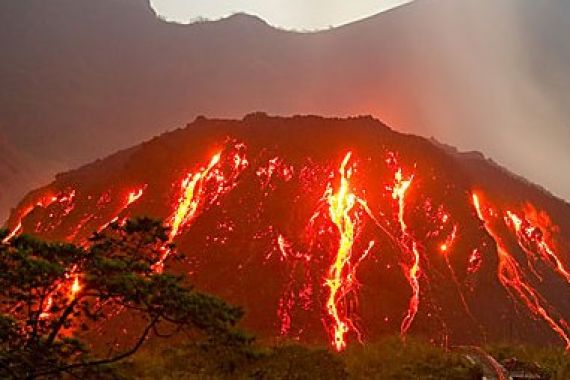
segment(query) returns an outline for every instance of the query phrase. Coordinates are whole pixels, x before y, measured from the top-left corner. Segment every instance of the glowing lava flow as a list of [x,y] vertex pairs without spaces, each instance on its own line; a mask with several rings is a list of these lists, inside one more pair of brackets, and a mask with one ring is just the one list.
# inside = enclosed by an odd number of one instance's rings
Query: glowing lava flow
[[330,218],[337,228],[340,235],[339,245],[335,260],[329,269],[326,284],[329,289],[329,294],[326,305],[328,313],[334,320],[334,346],[339,351],[346,347],[345,336],[350,327],[347,319],[340,316],[337,304],[338,300],[338,294],[342,287],[350,284],[344,284],[344,275],[345,267],[349,261],[351,256],[354,239],[354,223],[349,214],[355,204],[355,195],[349,191],[349,180],[353,170],[346,171],[346,166],[351,157],[351,153],[348,153],[345,157],[339,170],[341,177],[339,190],[335,193],[332,193],[332,188],[329,187],[328,201]]
[[[181,192],[173,212],[169,220],[170,231],[168,237],[168,243],[172,243],[182,230],[194,220],[198,214],[200,210],[212,204],[222,195],[231,189],[236,185],[237,176],[248,166],[248,162],[243,151],[246,147],[242,144],[238,144],[234,147],[236,151],[232,157],[232,171],[230,175],[225,175],[221,168],[222,153],[221,152],[214,155],[207,166],[195,173],[190,173],[182,180],[181,187]],[[170,254],[171,250],[164,247],[161,259],[156,266],[157,271],[161,271],[165,260]],[[211,180],[215,186],[206,188]]]
[[[570,284],[570,273],[556,252],[546,240],[543,232],[539,226],[535,225],[524,216],[520,216],[513,212],[507,210],[505,218],[506,223],[513,228],[520,247],[529,257],[536,258],[536,252],[540,258],[554,269],[560,276],[564,278],[566,282]],[[531,250],[533,246],[536,251]]]
[[12,230],[2,241],[2,243],[6,243],[16,236],[22,232],[23,228],[22,224],[24,219],[37,207],[46,208],[60,199],[58,196],[44,196],[38,201],[33,205],[26,207],[23,212],[21,212],[15,227]]
[[[168,243],[172,243],[179,233],[181,229],[187,225],[195,216],[202,199],[204,184],[207,179],[209,174],[220,161],[221,153],[217,153],[211,159],[207,167],[195,173],[190,173],[182,180],[181,187],[181,194],[169,222],[170,230],[168,236]],[[155,267],[157,271],[162,271],[164,262],[170,254],[171,250],[165,246],[162,253],[160,260]]]
[[[280,321],[280,335],[286,335],[290,334],[292,323],[292,315],[294,307],[298,305],[305,311],[309,311],[312,305],[313,288],[311,272],[308,265],[312,259],[312,255],[294,250],[291,245],[282,234],[278,234],[276,244],[280,254],[279,260],[283,261],[287,260],[292,261],[292,270],[284,292],[279,301],[277,312],[278,317]],[[304,273],[305,281],[299,286],[295,286],[294,273],[298,267],[300,264]]]
[[[451,234],[446,238],[445,242],[440,245],[440,252],[443,254],[445,262],[451,275],[452,280],[455,284],[456,288],[464,309],[471,319],[476,323],[476,319],[472,313],[466,298],[462,290],[460,282],[457,276],[456,272],[450,262],[449,256],[457,238],[458,226],[454,224]],[[476,263],[471,263],[471,257],[469,260],[469,265],[472,265]],[[476,250],[472,252],[472,256],[476,254]],[[473,260],[477,260],[476,256]]]
[[421,271],[420,266],[420,255],[418,249],[418,245],[416,241],[408,232],[408,227],[405,221],[405,214],[406,194],[412,184],[414,176],[404,179],[401,167],[395,172],[395,183],[392,192],[392,198],[398,202],[398,219],[402,235],[401,236],[402,243],[410,254],[410,258],[411,264],[408,263],[402,264],[404,268],[406,277],[412,289],[412,295],[410,299],[407,313],[401,324],[401,334],[405,335],[409,329],[418,311],[420,299],[420,286],[419,279]]
[[141,187],[128,193],[126,201],[112,219],[98,228],[97,232],[101,232],[106,229],[109,225],[118,221],[119,219],[119,215],[140,199],[143,195],[147,187],[147,184]]
[[195,216],[199,204],[204,182],[208,175],[217,164],[219,163],[221,154],[219,153],[213,156],[209,164],[204,170],[194,174],[190,173],[183,181],[181,185],[182,193],[174,213],[171,218],[170,226],[171,226],[169,237],[171,241],[178,235],[180,229],[186,225]]
[[[140,199],[143,195],[147,185],[146,185],[129,192],[126,198],[125,202],[112,220],[104,224],[98,228],[97,232],[100,232],[104,230],[111,224],[117,221],[119,217],[119,215]],[[73,281],[71,285],[69,285],[69,294],[70,298],[74,298],[77,293],[81,290],[81,284],[79,279],[79,275],[77,272],[77,268],[72,268],[73,277]],[[71,241],[75,240],[75,237],[79,232],[84,225],[90,218],[88,218],[76,228],[72,236],[67,239]],[[88,242],[84,242],[81,246],[86,246]]]
[[126,207],[128,207],[135,202],[141,198],[143,194],[144,190],[144,188],[140,188],[137,190],[133,191],[128,194],[128,198],[127,202]]
[[567,349],[570,349],[570,338],[566,330],[567,324],[562,318],[558,322],[548,313],[547,308],[551,308],[539,293],[527,282],[519,265],[515,259],[508,251],[501,239],[491,226],[491,222],[485,215],[478,195],[473,193],[472,198],[475,209],[487,232],[496,241],[499,262],[498,277],[500,282],[509,294],[515,293],[522,301],[533,315],[542,318],[550,327],[565,343]]
[[[55,287],[51,293],[47,297],[45,303],[41,308],[40,319],[46,319],[50,318],[51,314],[50,310],[53,305],[53,295],[59,292],[64,288],[66,294],[67,292],[69,300],[73,300],[82,289],[82,286],[79,279],[79,274],[66,274],[64,280],[54,283]],[[71,281],[70,275],[74,279]]]
[[340,184],[338,189],[335,193],[330,183],[324,197],[328,206],[328,214],[339,235],[338,247],[333,262],[329,268],[325,280],[325,285],[328,289],[328,295],[326,303],[326,310],[333,323],[331,335],[333,339],[332,344],[337,351],[343,350],[346,346],[345,335],[352,330],[360,337],[360,333],[348,315],[346,311],[341,311],[342,307],[346,308],[346,296],[358,286],[355,274],[356,269],[361,261],[366,257],[374,246],[374,242],[370,242],[367,250],[358,258],[353,258],[353,250],[358,220],[357,214],[351,213],[357,203],[363,203],[350,189],[350,179],[352,175],[352,168],[346,169],[351,158],[351,151],[344,158],[338,171],[340,175]]

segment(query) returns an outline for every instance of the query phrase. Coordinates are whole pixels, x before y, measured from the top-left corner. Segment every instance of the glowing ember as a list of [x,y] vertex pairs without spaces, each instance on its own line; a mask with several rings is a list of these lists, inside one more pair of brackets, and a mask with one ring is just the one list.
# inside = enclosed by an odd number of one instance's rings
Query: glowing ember
[[481,267],[483,262],[481,254],[479,250],[478,249],[474,249],[471,254],[468,261],[468,267],[467,271],[469,274],[473,274],[477,272],[478,272]]
[[269,160],[266,166],[262,166],[257,169],[256,174],[260,181],[262,189],[266,191],[265,194],[266,196],[270,190],[275,190],[275,186],[272,182],[274,178],[278,178],[286,182],[290,181],[293,177],[294,171],[293,167],[284,163],[283,160],[278,157],[274,157],[273,159]]
[[70,293],[72,298],[76,298],[74,297],[80,292],[82,287],[81,286],[78,275],[76,275],[75,274],[73,283],[70,289]]

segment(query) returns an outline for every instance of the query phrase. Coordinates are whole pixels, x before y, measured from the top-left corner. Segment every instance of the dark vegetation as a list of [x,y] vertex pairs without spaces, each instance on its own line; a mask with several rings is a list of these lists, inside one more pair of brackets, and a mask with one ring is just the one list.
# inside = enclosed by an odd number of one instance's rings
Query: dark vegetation
[[509,344],[505,343],[492,345],[486,348],[487,353],[488,352],[506,367],[513,367],[519,370],[536,373],[555,380],[559,380],[570,379],[570,359],[567,352],[562,348],[550,347],[542,347],[518,344]]
[[[89,249],[68,244],[46,243],[27,236],[18,237],[0,246],[0,376],[4,378],[31,378],[100,373],[110,365],[134,354],[150,336],[163,337],[188,331],[197,331],[201,335],[230,345],[245,338],[231,330],[242,315],[242,311],[216,298],[195,291],[180,277],[156,272],[152,268],[159,260],[167,238],[162,224],[148,219],[140,219],[121,226],[113,224],[106,232],[92,236]],[[117,313],[128,314],[131,342],[123,342],[104,353],[97,349],[97,335],[89,335],[90,331],[117,318]],[[113,330],[104,330],[105,335],[113,335]],[[104,329],[113,329],[110,323]]]
[[[479,364],[470,362],[458,349],[446,350],[422,339],[408,339],[404,342],[399,336],[392,336],[375,343],[352,347],[342,354],[336,354],[321,348],[315,348],[289,343],[271,347],[260,345],[248,345],[246,351],[239,349],[192,342],[176,344],[172,347],[157,346],[144,349],[121,366],[118,372],[124,379],[246,379],[371,379],[394,380],[460,380],[481,379],[483,371]],[[542,379],[563,380],[570,378],[570,361],[564,349],[506,344],[497,344],[486,348],[507,370],[513,361],[517,362],[516,369],[525,368],[527,374],[540,375]]]
[[326,350],[293,344],[285,344],[270,348],[259,346],[249,346],[249,355],[236,355],[235,351],[230,351],[190,343],[164,349],[144,350],[122,367],[121,372],[125,378],[158,379],[218,378],[303,379],[468,379],[479,379],[479,368],[458,354],[447,353],[442,349],[420,340],[410,340],[404,343],[399,337],[393,337],[377,343],[353,348],[342,354],[336,354]]

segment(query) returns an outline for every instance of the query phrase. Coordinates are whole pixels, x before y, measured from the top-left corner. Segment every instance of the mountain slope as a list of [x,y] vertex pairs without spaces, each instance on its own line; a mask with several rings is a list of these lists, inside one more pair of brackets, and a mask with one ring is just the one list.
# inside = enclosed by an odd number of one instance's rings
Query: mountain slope
[[51,174],[57,169],[45,161],[41,172],[38,167],[38,163],[21,154],[15,149],[9,146],[7,142],[2,140],[0,135],[0,221],[5,221],[8,216],[9,210],[14,207],[21,198],[21,193],[26,189],[36,188],[50,181]]
[[254,16],[238,15],[223,20],[183,26],[159,21],[147,0],[7,0],[0,5],[0,45],[4,53],[0,65],[0,126],[13,147],[41,163],[46,160],[74,167],[155,135],[202,114],[220,117],[240,117],[245,113],[259,110],[282,115],[304,113],[328,115],[373,114],[399,130],[439,138],[462,148],[483,150],[502,163],[567,198],[570,182],[558,172],[570,163],[569,111],[565,104],[570,88],[570,77],[566,69],[570,60],[570,47],[565,38],[570,32],[567,1],[495,0],[421,0],[365,20],[328,31],[306,34],[276,30]]
[[176,243],[187,256],[182,262],[168,260],[169,249],[164,250],[165,268],[190,274],[193,284],[246,308],[246,326],[264,338],[286,337],[306,342],[329,343],[339,350],[358,341],[372,341],[391,333],[426,335],[438,343],[461,344],[507,340],[568,345],[570,332],[566,322],[570,317],[568,261],[570,205],[474,153],[463,154],[424,138],[397,133],[373,118],[329,119],[314,117],[276,118],[254,113],[240,121],[198,119],[190,125],[60,176],[55,182],[28,195],[12,215],[8,226],[17,233],[34,233],[45,238],[86,243],[91,232],[103,230],[110,222],[141,215],[161,218],[172,228],[168,240]]

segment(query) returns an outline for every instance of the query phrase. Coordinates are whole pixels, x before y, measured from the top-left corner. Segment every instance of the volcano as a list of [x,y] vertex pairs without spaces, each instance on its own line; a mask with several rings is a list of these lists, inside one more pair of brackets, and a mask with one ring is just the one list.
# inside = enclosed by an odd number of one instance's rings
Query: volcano
[[170,261],[167,247],[159,270],[187,273],[197,288],[217,295],[246,309],[245,327],[264,339],[284,338],[331,346],[340,351],[352,344],[371,342],[389,334],[420,335],[442,344],[477,344],[504,340],[570,346],[569,306],[570,270],[569,258],[570,205],[476,153],[462,153],[436,141],[396,132],[372,117],[338,119],[307,116],[284,118],[257,113],[238,120],[196,119],[192,124],[57,177],[54,182],[27,195],[12,213],[8,223],[12,235],[27,233],[53,240],[85,244],[91,233],[105,229],[108,224],[143,215],[161,219],[170,227],[169,238],[186,256],[180,263]]

